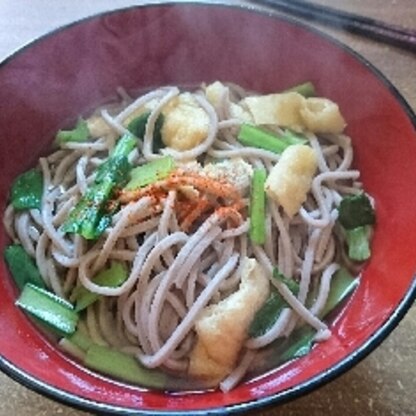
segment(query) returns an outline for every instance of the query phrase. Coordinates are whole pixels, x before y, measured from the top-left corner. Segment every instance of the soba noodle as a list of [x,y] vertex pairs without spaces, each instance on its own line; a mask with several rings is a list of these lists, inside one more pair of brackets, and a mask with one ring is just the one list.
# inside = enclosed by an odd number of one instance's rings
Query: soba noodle
[[[335,232],[338,206],[344,195],[360,193],[359,172],[352,168],[353,152],[350,139],[342,133],[316,133],[303,129],[302,133],[317,159],[317,168],[306,200],[295,215],[288,215],[276,201],[268,196],[266,204],[266,239],[263,245],[253,244],[249,236],[250,185],[253,169],[263,168],[269,175],[282,156],[265,149],[244,146],[237,138],[238,131],[250,112],[244,104],[245,95],[254,95],[232,84],[222,84],[221,92],[214,100],[205,85],[189,94],[194,106],[204,113],[207,124],[205,135],[200,141],[184,149],[167,146],[156,152],[153,145],[155,126],[159,115],[182,94],[177,87],[158,88],[133,100],[124,93],[121,102],[98,110],[88,121],[91,134],[87,142],[66,142],[50,155],[40,158],[38,166],[43,176],[43,194],[41,210],[17,211],[9,204],[4,215],[5,227],[12,240],[20,243],[35,262],[47,287],[58,295],[72,301],[80,285],[100,296],[99,301],[87,307],[78,325],[96,344],[113,347],[132,355],[145,367],[165,369],[170,375],[186,376],[199,334],[195,326],[202,314],[239,291],[249,259],[253,260],[267,279],[267,296],[271,286],[282,296],[286,304],[277,320],[267,332],[255,338],[243,337],[236,351],[237,359],[216,381],[225,392],[234,387],[252,367],[258,353],[281,337],[288,337],[302,324],[315,328],[317,341],[323,341],[331,335],[328,325],[319,318],[329,293],[332,277],[344,263],[344,243],[342,234]],[[176,170],[171,175],[141,189],[119,193],[120,207],[111,224],[96,241],[88,241],[76,234],[63,233],[61,228],[73,207],[94,181],[97,169],[108,158],[119,136],[128,133],[127,123],[145,108],[150,111],[143,139],[128,159],[135,166],[169,155],[176,160]],[[93,282],[93,276],[113,262],[120,262],[129,270],[127,279],[119,287],[105,287]],[[285,276],[299,284],[299,291],[295,295],[284,282],[271,278],[275,267]],[[318,293],[312,305],[307,304],[308,295],[314,286]],[[283,127],[270,126],[277,133],[283,133]],[[233,335],[222,334],[223,339]]]

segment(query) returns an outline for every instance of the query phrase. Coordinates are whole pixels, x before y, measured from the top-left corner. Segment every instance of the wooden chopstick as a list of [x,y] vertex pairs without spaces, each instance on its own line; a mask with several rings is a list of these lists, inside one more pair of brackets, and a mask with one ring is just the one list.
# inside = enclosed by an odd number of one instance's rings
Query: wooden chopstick
[[304,18],[309,20],[345,30],[349,32],[367,37],[373,40],[381,42],[401,48],[411,52],[416,53],[416,30],[408,29],[371,18],[313,3],[301,0],[256,0],[255,3],[266,5],[273,9]]

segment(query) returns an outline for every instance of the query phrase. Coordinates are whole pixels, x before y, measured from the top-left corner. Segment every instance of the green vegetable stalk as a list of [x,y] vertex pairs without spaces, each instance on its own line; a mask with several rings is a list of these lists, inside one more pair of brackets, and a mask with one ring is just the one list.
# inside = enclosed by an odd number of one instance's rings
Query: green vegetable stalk
[[285,92],[296,92],[302,95],[306,98],[316,96],[316,92],[315,87],[313,83],[308,81],[308,82],[303,83],[292,87],[284,91]]
[[238,135],[238,139],[242,144],[246,146],[259,148],[280,154],[289,146],[293,144],[302,144],[307,143],[305,139],[288,130],[284,134],[280,135],[270,132],[262,128],[250,124],[244,123],[241,127]]
[[356,195],[348,195],[343,198],[338,208],[339,213],[338,220],[344,231],[348,248],[348,255],[352,260],[359,261],[366,261],[371,255],[370,242],[372,231],[372,227],[375,223],[375,212],[368,197],[364,192]]
[[[290,360],[308,354],[312,347],[316,330],[309,326],[303,326],[298,329],[287,339],[279,339],[275,341],[273,349],[273,355],[279,358],[276,366]],[[273,291],[269,298],[256,314],[250,325],[248,333],[250,337],[255,338],[263,335],[270,330],[280,315],[283,309],[288,306],[279,293]],[[358,279],[353,277],[346,269],[341,268],[332,277],[330,289],[326,303],[322,311],[318,317],[322,319],[326,317],[340,305],[341,305],[356,287],[358,283]],[[286,277],[275,267],[273,275],[287,285],[294,295],[297,295],[300,286],[293,280]],[[306,303],[310,305],[315,301],[316,293],[313,293]]]
[[79,316],[74,310],[72,304],[71,304],[58,296],[46,290],[40,288],[29,283],[24,286],[22,293],[16,302],[16,304],[21,308],[45,324],[59,333],[69,335],[75,332]]
[[352,259],[358,261],[364,261],[371,257],[371,252],[370,245],[371,227],[367,225],[345,230],[345,235],[347,243],[348,249],[348,256]]
[[175,162],[173,158],[169,156],[166,156],[152,161],[143,165],[137,167],[133,169],[130,174],[131,179],[130,180],[125,187],[126,190],[133,190],[142,187],[146,186],[157,181],[165,178],[174,170],[175,166]]
[[166,376],[162,373],[156,370],[149,370],[141,366],[135,358],[119,351],[106,347],[93,344],[88,348],[85,360],[85,365],[90,368],[111,376],[128,382],[132,382],[143,386],[157,388],[164,388],[166,381]]
[[[113,262],[109,268],[101,270],[92,280],[95,284],[106,287],[117,287],[121,285],[127,279],[128,275],[127,271],[123,264],[118,262]],[[76,311],[80,311],[86,308],[92,304],[98,299],[100,298],[100,295],[89,291],[89,290],[82,286],[77,288],[74,298],[76,302],[75,309]]]
[[250,216],[250,225],[249,234],[251,241],[255,244],[264,244],[266,236],[265,224],[265,213],[266,197],[264,187],[267,175],[265,169],[257,169],[253,172],[251,193]]
[[89,136],[89,131],[88,126],[86,121],[80,118],[77,123],[74,129],[70,130],[59,130],[56,137],[56,141],[60,144],[67,142],[83,142],[87,140]]

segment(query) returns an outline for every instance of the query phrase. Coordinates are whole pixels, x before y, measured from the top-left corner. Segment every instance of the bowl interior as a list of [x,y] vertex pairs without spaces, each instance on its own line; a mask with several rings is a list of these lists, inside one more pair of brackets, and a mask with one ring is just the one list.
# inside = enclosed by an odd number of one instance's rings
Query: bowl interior
[[[411,175],[416,154],[416,135],[410,111],[391,85],[367,64],[339,45],[317,33],[290,21],[239,7],[196,4],[172,4],[138,7],[94,17],[58,31],[23,49],[0,66],[0,102],[4,104],[0,116],[1,161],[0,205],[3,212],[12,179],[35,163],[40,154],[46,151],[56,130],[114,96],[117,87],[133,90],[169,84],[194,85],[203,81],[226,80],[260,92],[274,92],[306,80],[314,81],[320,94],[338,102],[348,123],[347,133],[352,137],[355,150],[355,164],[361,171],[365,188],[376,198],[377,222],[373,243],[373,256],[363,272],[358,289],[332,327],[333,337],[314,348],[311,354],[239,387],[227,395],[217,392],[179,394],[165,394],[116,383],[82,368],[59,352],[14,305],[16,294],[3,261],[0,265],[2,300],[0,307],[0,351],[3,369],[32,387],[61,400],[98,410],[101,404],[108,405],[107,410],[138,409],[154,414],[159,411],[178,411],[228,408],[238,410],[273,400],[278,401],[307,390],[346,368],[372,349],[392,328],[415,295],[414,275],[416,264],[416,221],[412,212],[416,202],[416,175]],[[0,250],[8,242],[5,233],[0,230]]]

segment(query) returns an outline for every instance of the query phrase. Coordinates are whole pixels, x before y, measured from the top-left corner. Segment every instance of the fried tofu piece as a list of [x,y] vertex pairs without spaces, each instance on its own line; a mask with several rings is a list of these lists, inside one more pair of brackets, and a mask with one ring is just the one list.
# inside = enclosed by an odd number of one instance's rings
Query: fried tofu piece
[[258,96],[247,97],[242,101],[249,109],[253,117],[255,124],[260,125],[278,125],[284,127],[288,127],[297,130],[301,130],[303,123],[300,113],[300,109],[304,104],[305,98],[299,94],[294,92],[289,92],[287,93],[281,93]]
[[191,376],[202,379],[211,385],[216,385],[230,373],[235,366],[244,343],[248,336],[248,328],[255,314],[267,299],[270,290],[269,281],[263,269],[255,259],[245,258],[242,270],[241,282],[238,290],[217,304],[208,306],[203,310],[196,323],[197,342],[191,354],[189,372]]
[[194,98],[191,93],[183,93],[173,99],[163,108],[163,114],[165,117],[161,133],[164,144],[176,150],[181,151],[189,150],[197,146],[207,137],[209,128],[209,118],[204,109],[202,109]]
[[317,168],[318,162],[316,153],[310,146],[304,145],[292,145],[285,149],[280,159],[272,169],[267,178],[265,184],[265,191],[269,197],[281,205],[288,216],[293,217],[299,210],[302,204],[306,201],[307,195],[311,187],[313,178]]
[[277,125],[283,127],[287,127],[298,131],[307,130],[316,133],[330,133],[337,134],[342,132],[346,126],[346,123],[337,104],[327,98],[313,97],[306,98],[295,92],[288,92],[258,96],[246,97],[243,101],[250,111],[253,116],[255,124],[260,125]]
[[[206,86],[205,91],[206,96],[209,102],[216,108],[221,107],[224,97],[228,97],[229,93],[229,87],[223,84],[219,80]],[[229,106],[229,116],[236,119],[240,120],[244,122],[253,122],[253,118],[249,112],[244,107],[239,104],[230,101]]]
[[303,122],[307,130],[317,133],[331,133],[336,134],[340,133],[344,130],[346,123],[341,113],[337,104],[330,100],[325,98],[311,97],[306,100],[300,111]]

